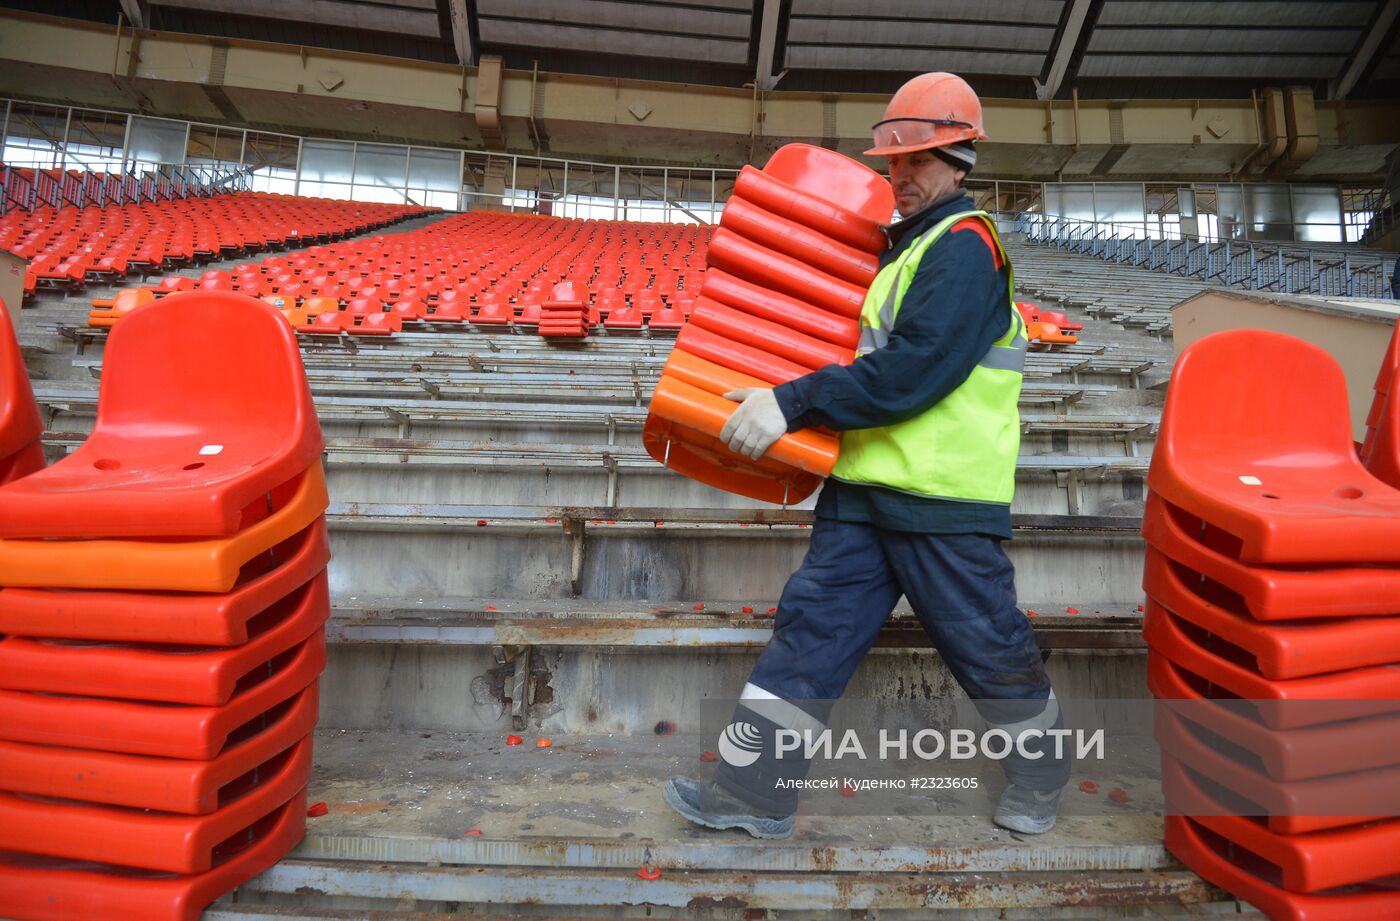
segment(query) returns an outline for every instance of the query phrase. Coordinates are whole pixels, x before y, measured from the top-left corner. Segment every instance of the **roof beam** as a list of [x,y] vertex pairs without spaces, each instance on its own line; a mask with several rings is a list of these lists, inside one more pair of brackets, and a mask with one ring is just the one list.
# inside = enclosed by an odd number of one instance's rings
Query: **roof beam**
[[1043,84],[1038,80],[1034,80],[1037,98],[1041,100],[1053,99],[1058,91],[1067,71],[1074,51],[1077,45],[1093,0],[1070,0],[1070,6],[1064,29],[1050,52],[1050,67],[1046,80]]
[[120,4],[123,12],[128,22],[136,28],[146,28],[146,23],[145,11],[142,6],[141,0],[121,0]]
[[1367,69],[1400,13],[1400,0],[1386,0],[1379,13],[1364,36],[1360,47],[1343,74],[1333,87],[1332,98],[1337,101],[1345,99]]
[[756,85],[758,90],[766,92],[774,88],[781,76],[773,73],[776,58],[777,40],[783,4],[782,0],[762,0],[762,10],[757,55]]
[[467,5],[467,0],[447,0],[451,23],[452,35],[455,49],[460,63],[464,66],[475,66],[474,55],[475,50],[473,46],[470,15]]

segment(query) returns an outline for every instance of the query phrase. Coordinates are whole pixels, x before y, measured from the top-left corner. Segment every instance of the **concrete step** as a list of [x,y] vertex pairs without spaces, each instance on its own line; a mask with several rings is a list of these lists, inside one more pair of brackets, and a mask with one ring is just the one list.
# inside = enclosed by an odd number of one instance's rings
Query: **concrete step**
[[[307,838],[290,858],[247,884],[235,896],[239,911],[249,900],[315,911],[345,899],[398,911],[460,911],[467,905],[486,914],[520,903],[583,914],[644,903],[662,910],[730,912],[705,917],[743,917],[739,911],[773,910],[781,917],[824,918],[826,912],[864,910],[922,912],[919,917],[976,917],[953,912],[1005,910],[1046,918],[1067,907],[1093,918],[1098,908],[1219,902],[1220,893],[1177,865],[1161,846],[1161,820],[1151,815],[1153,793],[1148,785],[1122,780],[1141,801],[1138,816],[1105,801],[1076,803],[1048,835],[1028,839],[996,828],[982,815],[861,815],[861,799],[811,794],[790,840],[757,842],[741,832],[714,832],[687,825],[662,802],[661,785],[670,773],[707,774],[698,758],[703,740],[686,735],[555,735],[552,748],[506,747],[501,733],[320,731],[317,735],[317,763],[309,791],[311,800],[327,802],[328,815],[310,821]],[[999,785],[986,784],[984,811],[989,812]],[[657,867],[659,878],[641,879],[640,867]]]

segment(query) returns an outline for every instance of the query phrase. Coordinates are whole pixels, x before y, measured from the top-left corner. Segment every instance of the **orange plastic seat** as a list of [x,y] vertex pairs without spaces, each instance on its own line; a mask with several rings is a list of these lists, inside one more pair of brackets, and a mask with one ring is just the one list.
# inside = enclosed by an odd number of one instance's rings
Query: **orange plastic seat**
[[39,440],[43,431],[43,422],[35,401],[17,338],[5,303],[0,299],[0,485],[43,468],[43,455]]
[[326,296],[312,296],[304,299],[300,307],[308,317],[317,316],[326,313],[339,313],[340,303],[338,298]]
[[194,816],[74,802],[41,800],[0,792],[0,849],[175,873],[203,873],[213,868],[217,847],[281,807],[305,787],[311,768],[311,740],[308,736],[292,748],[274,758],[271,767],[251,772],[225,789],[226,801],[213,813]]
[[300,645],[272,661],[267,676],[240,689],[226,705],[209,707],[54,695],[0,690],[0,739],[26,743],[182,759],[207,760],[215,758],[231,740],[275,708],[314,684],[325,665],[325,636],[319,632]]
[[1146,605],[1143,632],[1149,648],[1243,699],[1256,701],[1261,718],[1273,728],[1286,729],[1334,720],[1400,712],[1400,668],[1389,666],[1370,667],[1284,680],[1268,680],[1254,671],[1250,655],[1189,624],[1149,597]]
[[1166,500],[1240,538],[1239,560],[1263,564],[1400,562],[1400,493],[1368,472],[1358,459],[1352,439],[1345,379],[1336,361],[1320,348],[1297,338],[1261,330],[1231,330],[1210,335],[1192,344],[1179,356],[1165,405],[1147,483]]
[[118,589],[148,591],[227,592],[235,585],[243,567],[256,557],[315,523],[328,505],[324,473],[318,460],[302,474],[268,493],[276,511],[232,537],[184,541],[147,541],[112,539],[61,542],[52,540],[0,539],[0,585],[39,588]]
[[256,555],[242,570],[234,587],[227,593],[207,594],[125,591],[80,591],[56,589],[0,588],[0,632],[27,636],[138,643],[178,643],[208,646],[235,646],[247,642],[250,620],[309,581],[324,569],[330,557],[324,521],[320,519],[265,554]]
[[318,718],[317,686],[313,684],[245,729],[211,760],[194,760],[153,757],[0,741],[0,771],[5,779],[5,788],[15,793],[191,815],[204,815],[214,812],[222,799],[230,798],[226,788],[251,771],[273,766],[268,763],[310,735]]
[[1280,781],[1303,780],[1400,765],[1400,753],[1377,741],[1392,738],[1400,731],[1400,716],[1390,715],[1328,723],[1291,730],[1276,730],[1262,723],[1252,705],[1235,698],[1219,699],[1208,695],[1218,692],[1205,680],[1182,669],[1164,656],[1153,654],[1148,657],[1148,685],[1153,695],[1181,719],[1228,742],[1230,750],[1260,768],[1270,779]]
[[1400,394],[1400,381],[1400,326],[1399,322],[1393,333],[1374,385],[1374,395],[1367,421],[1367,432],[1360,453],[1361,460],[1372,474],[1395,488],[1400,489]]
[[218,898],[273,866],[299,842],[305,831],[306,796],[303,789],[283,806],[247,829],[247,834],[221,844],[214,852],[215,865],[206,873],[182,876],[19,853],[0,854],[0,901],[9,915],[29,921],[198,921],[205,908]]
[[645,319],[639,307],[628,305],[623,305],[610,310],[603,323],[605,329],[614,330],[638,330],[643,327]]
[[1216,601],[1207,600],[1188,586],[1189,571],[1148,545],[1143,586],[1148,596],[1188,622],[1250,653],[1259,672],[1268,679],[1288,679],[1364,667],[1400,663],[1400,616],[1297,621],[1278,625],[1264,624],[1233,608],[1231,592],[1206,589]]
[[482,303],[477,311],[468,318],[470,323],[477,325],[508,325],[514,317],[514,311],[510,304],[499,300]]
[[[227,536],[243,527],[246,507],[266,500],[267,491],[297,476],[319,457],[323,444],[294,334],[272,308],[242,295],[212,291],[172,295],[129,315],[107,341],[96,423],[91,435],[77,450],[52,466],[0,488],[0,537],[78,537]],[[0,584],[29,585],[34,582],[0,580]],[[178,356],[178,360],[152,360],[152,356]]]
[[[1242,607],[1254,620],[1271,621],[1400,613],[1400,569],[1393,567],[1272,567],[1244,565],[1229,552],[1239,544],[1236,538],[1205,525],[1200,519],[1163,501],[1158,495],[1149,492],[1143,522],[1143,538],[1170,559],[1241,596]],[[1198,541],[1190,533],[1202,534]]]
[[1169,756],[1163,755],[1162,782],[1168,812],[1187,816],[1225,839],[1274,865],[1282,888],[1294,892],[1314,892],[1378,880],[1400,872],[1400,821],[1385,821],[1299,835],[1281,835],[1268,829],[1265,823],[1251,816],[1232,814],[1232,808],[1211,794],[1190,770]]
[[849,365],[854,357],[850,349],[795,331],[784,325],[742,312],[709,299],[702,294],[697,300],[691,323],[695,326],[726,337],[732,340],[776,355],[788,357],[809,370],[816,370],[831,364]]
[[95,644],[80,640],[38,640],[15,635],[0,639],[0,688],[114,698],[211,705],[225,704],[244,677],[323,628],[330,611],[325,572],[257,615],[249,625],[250,639],[242,645],[229,647],[195,647],[167,644]]
[[743,311],[761,319],[783,324],[792,330],[845,348],[853,353],[859,339],[859,321],[819,309],[803,301],[765,288],[713,268],[705,274],[704,297],[734,309]]
[[728,199],[721,215],[720,226],[748,239],[864,289],[868,288],[879,268],[876,252],[860,249],[829,237],[744,199],[740,194]]
[[108,328],[113,326],[120,320],[139,307],[152,303],[156,300],[154,292],[149,287],[134,287],[119,290],[112,299],[95,299],[91,302],[94,309],[89,313],[88,326],[95,328]]
[[1172,757],[1250,805],[1248,809],[1236,808],[1235,813],[1246,811],[1267,819],[1267,828],[1279,834],[1299,834],[1358,825],[1383,820],[1400,814],[1400,768],[1392,767],[1293,781],[1276,781],[1254,766],[1248,765],[1205,742],[1177,713],[1159,707],[1154,718],[1154,734],[1165,756]]
[[1351,921],[1400,917],[1400,889],[1394,881],[1315,894],[1290,893],[1280,887],[1272,866],[1190,819],[1182,816],[1167,816],[1165,820],[1165,844],[1170,852],[1201,877],[1266,912],[1271,921]]

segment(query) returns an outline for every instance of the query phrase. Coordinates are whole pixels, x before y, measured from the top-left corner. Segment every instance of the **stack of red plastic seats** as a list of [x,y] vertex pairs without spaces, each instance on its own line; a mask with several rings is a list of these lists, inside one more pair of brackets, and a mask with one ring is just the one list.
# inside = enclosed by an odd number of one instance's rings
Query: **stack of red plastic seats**
[[34,398],[14,327],[4,301],[0,299],[0,485],[42,469],[45,462],[41,441],[43,423]]
[[571,282],[555,285],[551,298],[542,305],[538,325],[539,335],[549,338],[582,338],[587,336],[590,328],[589,310]]
[[1353,444],[1345,381],[1338,363],[1311,343],[1274,332],[1238,329],[1206,337],[1187,348],[1176,364],[1148,479],[1145,637],[1149,646],[1149,685],[1159,702],[1155,729],[1162,751],[1168,849],[1201,876],[1281,920],[1332,921],[1400,916],[1400,669],[1400,492],[1360,464]]
[[338,201],[246,192],[207,197],[152,201],[136,205],[17,209],[0,216],[0,247],[30,261],[37,286],[77,288],[90,278],[106,280],[125,277],[132,268],[154,269],[286,246],[299,246],[360,233],[436,209],[402,205]]
[[881,227],[893,213],[893,196],[887,181],[862,164],[822,148],[794,143],[778,150],[762,171],[746,166],[741,172],[707,253],[709,267],[687,324],[679,336],[653,396],[643,440],[652,458],[701,482],[756,499],[785,504],[800,501],[814,491],[836,462],[840,440],[834,433],[814,428],[781,437],[757,462],[731,452],[717,437],[737,405],[722,395],[746,387],[772,387],[830,364],[849,364],[854,358],[864,295],[878,271],[878,255],[887,245]]
[[94,430],[84,444],[63,460],[0,489],[0,726],[0,912],[23,921],[101,918],[137,921],[193,921],[206,904],[280,860],[301,837],[329,605],[322,440],[293,332],[271,307],[231,293],[181,293],[135,311],[110,334]]

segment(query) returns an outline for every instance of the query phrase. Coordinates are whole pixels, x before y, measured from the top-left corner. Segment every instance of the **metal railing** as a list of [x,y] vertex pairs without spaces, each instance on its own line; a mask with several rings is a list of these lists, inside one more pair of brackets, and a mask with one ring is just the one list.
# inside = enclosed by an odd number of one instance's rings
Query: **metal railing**
[[57,208],[69,205],[78,207],[135,204],[149,201],[203,197],[251,189],[250,171],[246,169],[194,164],[134,164],[139,170],[117,173],[37,168],[14,164],[0,164],[0,215],[16,208],[30,210],[46,206]]
[[997,217],[1004,231],[1023,233],[1028,241],[1117,263],[1198,280],[1210,285],[1287,293],[1390,299],[1393,258],[1381,253],[1348,252],[1340,246],[1310,248],[1297,244],[1263,244],[1255,242],[1194,240],[1177,236],[1145,237],[1141,225],[1121,225],[1021,212],[1002,212]]

